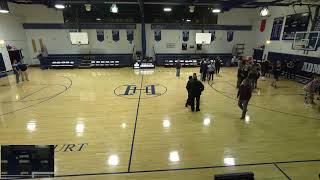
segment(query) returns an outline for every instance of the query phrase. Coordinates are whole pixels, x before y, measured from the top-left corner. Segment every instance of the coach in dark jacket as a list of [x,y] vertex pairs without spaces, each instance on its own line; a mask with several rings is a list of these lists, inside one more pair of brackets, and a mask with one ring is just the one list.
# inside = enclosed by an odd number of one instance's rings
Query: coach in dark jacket
[[207,63],[205,60],[201,65],[201,71],[200,69],[201,73],[201,79],[202,81],[206,81],[207,72],[208,70]]
[[186,87],[188,94],[188,98],[186,102],[185,107],[188,107],[188,105],[191,105],[191,101],[190,103],[191,99],[191,86],[190,85],[193,79],[192,76],[189,76],[189,79],[187,83]]
[[193,80],[190,82],[189,87],[187,85],[187,89],[190,89],[190,100],[191,110],[194,111],[194,102],[196,98],[196,111],[200,111],[200,98],[201,94],[204,89],[204,87],[202,83],[198,80],[197,81],[197,76],[195,72],[193,75]]
[[242,115],[240,119],[244,119],[246,115],[247,109],[248,104],[250,99],[251,99],[252,93],[252,89],[249,84],[249,80],[248,79],[244,79],[239,88],[237,97],[239,98],[238,105],[239,107],[242,111]]

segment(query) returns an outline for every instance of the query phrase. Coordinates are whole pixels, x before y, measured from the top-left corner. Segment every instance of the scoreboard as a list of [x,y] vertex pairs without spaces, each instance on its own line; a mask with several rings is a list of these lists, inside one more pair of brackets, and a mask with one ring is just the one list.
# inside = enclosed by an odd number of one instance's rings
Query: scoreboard
[[54,145],[7,145],[5,146],[1,146],[1,178],[19,178],[54,177]]
[[301,14],[297,14],[289,15],[286,17],[286,20],[283,35],[283,40],[293,40],[296,32],[307,31],[310,17],[310,14],[308,13],[299,13]]
[[313,31],[320,31],[320,16],[319,16],[315,18],[315,23],[314,24]]

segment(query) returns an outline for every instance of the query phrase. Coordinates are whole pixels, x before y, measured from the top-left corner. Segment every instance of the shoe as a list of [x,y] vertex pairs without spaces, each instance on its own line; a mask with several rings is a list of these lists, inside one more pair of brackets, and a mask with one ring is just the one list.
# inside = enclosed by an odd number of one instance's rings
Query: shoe
[[240,119],[243,120],[246,118],[242,116]]
[[196,109],[197,112],[201,110],[200,109]]
[[194,109],[192,109],[192,112],[194,112]]

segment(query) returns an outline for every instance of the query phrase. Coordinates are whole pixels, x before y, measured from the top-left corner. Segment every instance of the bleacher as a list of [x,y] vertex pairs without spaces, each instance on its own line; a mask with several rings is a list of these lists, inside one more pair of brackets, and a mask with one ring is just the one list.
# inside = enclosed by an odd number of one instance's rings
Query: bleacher
[[69,54],[59,55],[55,54],[51,54],[47,57],[43,59],[45,63],[46,61],[48,68],[79,68],[79,65],[80,67],[82,61],[89,58],[91,63],[89,67],[100,67],[98,68],[105,67],[128,67],[132,65],[132,55],[130,54],[90,54],[68,55]]
[[173,67],[175,66],[175,62],[176,62],[179,60],[182,66],[185,67],[195,67],[200,65],[201,60],[203,60],[203,58],[216,59],[214,58],[220,57],[224,66],[231,66],[231,64],[232,54],[156,54],[156,62],[158,66]]

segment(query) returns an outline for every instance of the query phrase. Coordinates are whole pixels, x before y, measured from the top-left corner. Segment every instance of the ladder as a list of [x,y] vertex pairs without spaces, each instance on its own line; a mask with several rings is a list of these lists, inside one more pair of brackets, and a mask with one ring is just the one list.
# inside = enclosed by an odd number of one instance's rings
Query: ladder
[[233,56],[238,56],[236,57],[243,55],[244,53],[245,48],[245,44],[238,44],[234,45],[232,53]]

